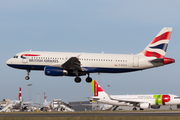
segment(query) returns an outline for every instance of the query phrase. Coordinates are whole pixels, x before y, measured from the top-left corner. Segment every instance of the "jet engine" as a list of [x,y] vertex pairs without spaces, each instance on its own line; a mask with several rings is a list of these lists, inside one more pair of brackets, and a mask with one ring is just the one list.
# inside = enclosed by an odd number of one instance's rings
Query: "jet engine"
[[150,104],[148,103],[140,103],[140,108],[145,109],[149,109],[150,108]]
[[50,66],[46,66],[44,69],[44,71],[45,75],[50,76],[61,76],[66,75],[69,73],[67,71],[61,68],[57,67]]
[[152,105],[151,108],[155,109],[159,109],[160,107],[160,105]]

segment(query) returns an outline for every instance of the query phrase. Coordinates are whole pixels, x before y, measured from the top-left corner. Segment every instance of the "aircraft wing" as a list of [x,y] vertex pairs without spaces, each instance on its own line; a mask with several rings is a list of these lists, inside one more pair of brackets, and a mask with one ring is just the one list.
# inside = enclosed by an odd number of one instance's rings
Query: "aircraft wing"
[[131,104],[138,104],[142,102],[144,101],[136,100],[130,100],[126,99],[128,100],[123,99],[125,100],[121,99],[115,99],[111,98],[111,100],[115,100],[121,102],[123,102]]
[[50,66],[58,67],[62,68],[66,70],[83,70],[81,68],[81,64],[77,57],[72,57],[68,59],[65,63],[61,64],[51,64]]
[[63,68],[69,70],[70,69],[75,70],[73,69],[81,70],[81,64],[77,57],[72,57],[68,59],[65,63],[61,65],[62,67]]

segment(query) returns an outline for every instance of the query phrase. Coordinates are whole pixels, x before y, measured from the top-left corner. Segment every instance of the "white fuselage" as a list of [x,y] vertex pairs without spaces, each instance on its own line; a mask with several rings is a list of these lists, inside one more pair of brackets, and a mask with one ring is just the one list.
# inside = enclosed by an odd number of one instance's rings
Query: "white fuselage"
[[[61,67],[62,64],[66,62],[69,58],[74,57],[75,57],[79,58],[80,64],[81,62],[82,71],[85,71],[87,73],[99,72],[110,73],[117,73],[128,72],[146,69],[163,65],[164,64],[159,64],[155,66],[155,65],[149,62],[151,60],[156,59],[156,57],[145,57],[144,55],[140,54],[134,55],[114,54],[107,54],[87,53],[78,53],[58,52],[40,52],[30,51],[28,52],[24,52],[16,54],[14,58],[12,58],[7,61],[7,65],[16,68],[20,69],[33,70],[44,70],[45,65],[46,66],[52,66]],[[27,55],[28,53],[28,56],[24,56],[22,55]]]
[[112,105],[123,106],[136,106],[133,104],[138,103],[138,105],[141,103],[149,103],[151,106],[156,105],[176,105],[180,104],[180,97],[179,97],[176,95],[111,95],[112,100],[110,99],[105,98],[105,96],[103,99],[103,97],[99,100],[97,101],[99,102]]

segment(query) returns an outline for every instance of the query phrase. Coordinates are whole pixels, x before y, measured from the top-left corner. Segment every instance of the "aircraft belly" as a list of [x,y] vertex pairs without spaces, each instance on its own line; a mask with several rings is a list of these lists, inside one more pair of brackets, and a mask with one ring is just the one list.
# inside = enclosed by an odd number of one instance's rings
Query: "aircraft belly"
[[47,65],[29,65],[25,64],[27,65],[17,64],[12,64],[8,65],[8,66],[19,69],[32,70],[44,70],[44,67]]

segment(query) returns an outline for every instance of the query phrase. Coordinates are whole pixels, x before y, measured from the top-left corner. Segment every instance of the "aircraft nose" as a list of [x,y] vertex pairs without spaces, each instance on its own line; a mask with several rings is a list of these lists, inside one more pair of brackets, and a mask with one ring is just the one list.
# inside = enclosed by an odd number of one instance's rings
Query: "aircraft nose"
[[10,59],[6,61],[6,63],[9,67],[10,64],[12,64],[12,60]]

